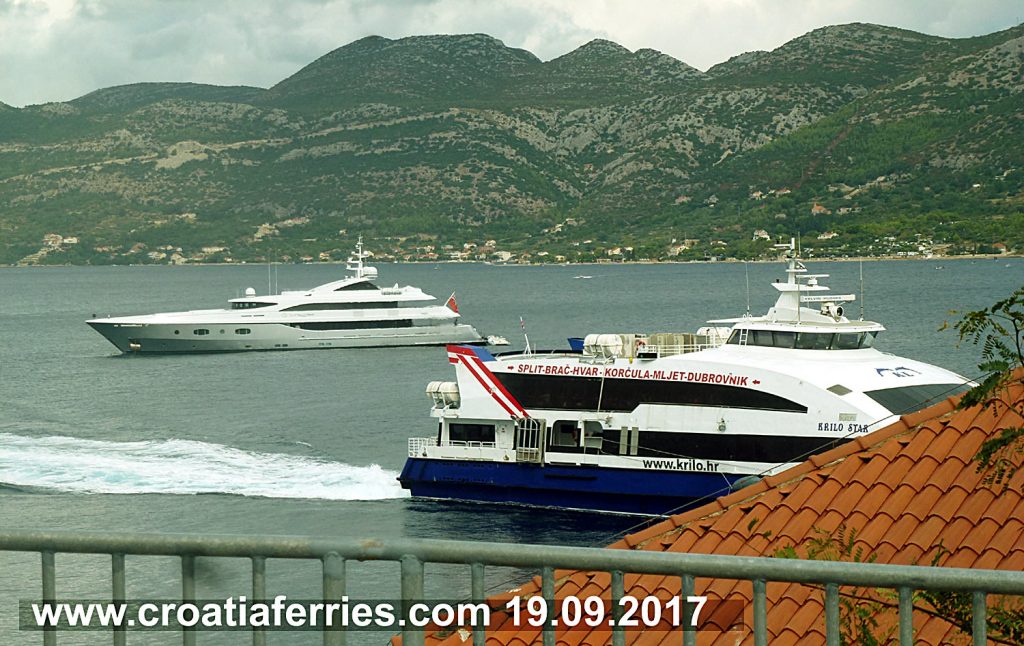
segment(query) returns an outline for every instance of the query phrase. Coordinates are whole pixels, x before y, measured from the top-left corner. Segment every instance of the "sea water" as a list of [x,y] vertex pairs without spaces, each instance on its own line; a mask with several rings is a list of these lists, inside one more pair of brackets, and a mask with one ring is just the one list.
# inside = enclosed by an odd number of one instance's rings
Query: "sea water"
[[[435,429],[424,388],[429,381],[454,379],[443,348],[342,349],[203,355],[124,356],[83,322],[90,317],[219,307],[248,288],[302,289],[343,277],[343,267],[332,265],[11,268],[0,272],[0,529],[16,529],[380,538],[419,537],[603,546],[639,521],[632,517],[518,507],[410,499],[397,483],[409,437],[432,435]],[[777,296],[769,283],[784,276],[782,263],[505,266],[478,264],[381,264],[379,285],[412,284],[443,300],[454,290],[464,320],[484,334],[502,334],[516,347],[567,347],[566,338],[594,332],[691,332],[711,319],[766,312]],[[959,312],[986,307],[1024,284],[1024,259],[998,259],[807,263],[836,294],[856,293],[858,302],[845,305],[847,317],[877,320],[888,328],[877,344],[881,350],[947,367],[976,378],[979,348],[960,345],[953,329],[939,329],[958,320]],[[0,554],[0,644],[39,643],[39,633],[17,631],[16,600],[39,598],[39,555]],[[58,556],[58,594],[63,597],[102,598],[109,595],[109,557]],[[179,597],[180,567],[175,559],[128,558],[129,597]],[[199,560],[199,597],[211,599],[248,592],[248,562]],[[399,572],[394,564],[351,564],[348,587],[355,598],[397,598]],[[318,566],[270,561],[267,590],[307,599],[319,595]],[[451,599],[469,591],[468,572],[453,567],[427,566],[427,594]],[[488,588],[508,589],[526,574],[495,568],[488,571]],[[198,643],[249,644],[246,633],[202,633]],[[271,633],[268,643],[319,643],[314,633]],[[181,643],[175,633],[131,634],[130,643]],[[60,643],[107,643],[104,633],[62,633]],[[352,635],[348,643],[384,643],[387,635]]]

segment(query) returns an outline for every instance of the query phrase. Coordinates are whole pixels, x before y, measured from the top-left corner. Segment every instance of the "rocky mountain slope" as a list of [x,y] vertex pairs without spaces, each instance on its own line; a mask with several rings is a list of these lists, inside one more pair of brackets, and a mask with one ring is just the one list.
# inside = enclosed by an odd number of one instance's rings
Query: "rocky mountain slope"
[[384,255],[406,258],[464,257],[574,260],[726,256],[751,257],[764,253],[774,238],[801,235],[818,255],[936,251],[1024,250],[1024,137],[1024,27],[972,39],[945,39],[886,27],[855,24],[818,29],[771,52],[744,53],[703,73],[654,50],[631,51],[600,39],[547,63],[485,35],[365,38],[331,52],[270,89],[152,82],[100,90],[71,101],[16,109],[0,104],[0,263],[93,263],[335,259],[345,254],[355,236],[363,235]]

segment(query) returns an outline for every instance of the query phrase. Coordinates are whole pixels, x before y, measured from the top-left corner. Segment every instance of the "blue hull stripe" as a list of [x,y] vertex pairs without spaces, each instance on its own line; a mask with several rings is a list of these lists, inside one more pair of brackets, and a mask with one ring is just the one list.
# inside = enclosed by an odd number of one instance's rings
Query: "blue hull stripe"
[[731,484],[743,476],[737,475],[660,470],[614,469],[605,467],[547,464],[543,466],[519,463],[408,458],[399,479],[401,484],[415,496],[489,502],[512,503],[642,514],[664,514],[729,493]]

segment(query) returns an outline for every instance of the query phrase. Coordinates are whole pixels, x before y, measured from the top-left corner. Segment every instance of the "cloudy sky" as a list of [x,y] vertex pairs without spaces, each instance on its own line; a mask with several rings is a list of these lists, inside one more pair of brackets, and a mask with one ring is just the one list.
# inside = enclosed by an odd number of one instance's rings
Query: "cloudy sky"
[[759,49],[770,50],[817,27],[853,22],[884,24],[947,37],[970,37],[1011,27],[1024,20],[1024,3],[1015,0],[0,0],[0,102],[16,106],[72,99],[99,88],[144,81],[187,81],[226,85],[271,86],[331,50],[370,34],[398,38],[411,35],[484,32],[548,61],[594,38],[608,38],[631,49],[654,48],[703,70],[736,54]]

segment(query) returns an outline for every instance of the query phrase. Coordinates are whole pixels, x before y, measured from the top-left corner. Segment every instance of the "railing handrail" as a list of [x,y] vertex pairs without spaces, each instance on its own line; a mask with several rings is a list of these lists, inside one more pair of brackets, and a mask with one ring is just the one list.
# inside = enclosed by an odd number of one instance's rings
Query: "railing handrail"
[[821,561],[782,558],[655,552],[632,550],[479,542],[433,539],[340,539],[297,536],[252,537],[216,535],[140,534],[15,530],[0,532],[0,551],[144,555],[320,559],[331,556],[360,561],[383,560],[398,561],[412,556],[423,562],[475,565],[479,564],[527,568],[544,567],[590,571],[621,571],[631,573],[687,575],[698,577],[814,584],[828,584],[940,590],[1024,595],[1024,572],[939,567]]

